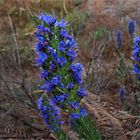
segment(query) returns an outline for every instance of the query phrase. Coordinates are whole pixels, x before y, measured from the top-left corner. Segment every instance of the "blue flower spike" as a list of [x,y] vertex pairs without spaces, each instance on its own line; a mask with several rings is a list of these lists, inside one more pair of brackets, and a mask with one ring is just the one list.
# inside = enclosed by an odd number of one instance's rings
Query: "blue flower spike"
[[120,31],[119,30],[116,34],[116,38],[117,48],[122,48],[122,32]]
[[133,20],[129,20],[128,25],[128,31],[131,36],[133,36],[133,35],[135,31],[136,26],[136,22]]
[[[80,63],[73,63],[76,58],[77,54],[76,52],[77,48],[76,40],[75,42],[73,35],[71,35],[69,30],[67,30],[69,25],[64,19],[58,20],[54,17],[48,14],[41,13],[38,18],[41,23],[38,25],[36,34],[35,34],[38,41],[35,45],[35,52],[37,53],[36,64],[41,70],[41,78],[44,79],[44,84],[39,88],[45,92],[38,100],[38,106],[41,115],[49,129],[53,131],[58,131],[61,127],[63,121],[61,117],[61,113],[62,111],[68,114],[69,118],[74,119],[79,119],[84,117],[88,114],[85,109],[81,108],[80,103],[81,98],[87,95],[86,90],[81,87],[82,81],[82,75],[83,65]],[[47,94],[47,97],[44,98],[44,94]]]

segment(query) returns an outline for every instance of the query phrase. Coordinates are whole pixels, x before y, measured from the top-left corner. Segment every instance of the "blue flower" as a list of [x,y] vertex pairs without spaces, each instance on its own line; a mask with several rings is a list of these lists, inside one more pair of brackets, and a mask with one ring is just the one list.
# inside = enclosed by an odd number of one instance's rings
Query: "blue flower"
[[52,97],[49,102],[49,105],[54,106],[56,105],[55,101]]
[[66,44],[71,48],[75,48],[76,44],[74,39],[72,38],[73,39],[68,39],[66,40]]
[[69,82],[71,83],[67,83],[69,84],[65,87],[69,90],[73,89],[74,86],[73,83]]
[[43,43],[45,47],[48,45],[48,42],[46,41]]
[[57,59],[57,63],[61,66],[64,66],[66,63],[67,62],[65,58],[61,56]]
[[51,81],[52,85],[57,85],[61,83],[62,77],[60,75],[56,75],[58,76],[53,77]]
[[125,94],[126,90],[125,92],[125,87],[124,86],[119,89],[119,94],[120,98],[123,98]]
[[45,84],[40,86],[40,90],[44,90],[45,92],[46,88],[46,85]]
[[53,88],[54,88],[54,84],[50,82],[46,81],[45,84],[40,87],[40,89],[45,91],[52,92]]
[[38,17],[39,20],[44,20],[45,18],[45,14],[43,13],[41,13]]
[[64,88],[65,87],[63,83],[61,83],[57,86],[59,86],[59,88]]
[[68,34],[66,30],[64,29],[65,30],[61,30],[60,35],[65,38],[65,36],[66,38]]
[[53,99],[54,102],[57,103],[61,103],[67,100],[68,96],[68,94],[63,94],[61,95],[55,96]]
[[47,46],[48,53],[53,53],[53,48],[49,46]]
[[54,49],[51,54],[54,59],[57,59],[58,57],[58,55],[55,49]]
[[86,92],[85,88],[79,88],[81,89],[77,90],[77,95],[81,97],[86,96],[87,96],[87,92]]
[[140,47],[140,36],[138,36],[134,38],[134,43],[133,47],[134,49],[138,47]]
[[56,22],[55,25],[56,26],[60,28],[62,28],[66,27],[68,23],[63,19],[61,19],[60,22]]
[[45,22],[49,25],[51,25],[55,24],[56,20],[56,18],[52,16],[47,14],[45,15],[43,14],[45,13],[41,14],[39,17],[39,20],[43,20]]
[[80,105],[77,101],[73,103],[71,102],[68,103],[70,106],[71,107],[76,110],[79,108]]
[[134,64],[134,73],[136,74],[140,74],[140,66],[138,64]]
[[81,74],[83,73],[79,72],[74,72],[76,73],[72,74],[72,76],[74,80],[74,82],[78,83],[79,85],[82,84],[82,80],[81,77],[82,75]]
[[74,72],[76,72],[81,73],[83,68],[83,65],[80,63],[74,63],[76,64],[72,64],[70,67],[70,69]]
[[36,60],[37,65],[42,65],[47,59],[47,55],[43,52],[39,52],[38,57]]
[[38,109],[43,110],[43,104],[42,101],[43,103],[43,98],[41,96],[38,100]]
[[39,32],[43,32],[44,28],[44,26],[40,25],[37,26]]
[[42,51],[44,47],[42,43],[38,42],[35,44],[35,50],[38,51]]
[[116,35],[116,39],[117,47],[120,48],[122,47],[122,32],[118,31]]
[[128,30],[130,35],[134,35],[133,34],[135,30],[136,22],[134,20],[130,20],[128,23]]
[[70,57],[72,61],[76,58],[76,52],[73,50],[69,49],[66,54]]
[[56,69],[56,65],[52,62],[50,62],[49,70],[50,69],[51,70],[55,70]]
[[67,32],[64,28],[63,31],[62,29],[60,33],[61,37],[69,39],[73,39],[73,37],[67,33]]
[[44,70],[41,74],[41,78],[46,78],[49,74],[48,70]]
[[60,41],[59,45],[58,46],[58,50],[64,52],[66,48],[65,47],[66,45],[64,41]]
[[46,40],[44,37],[40,36],[37,35],[37,39],[42,43],[44,43]]
[[69,116],[73,119],[80,119],[81,115],[80,117],[80,114],[76,113],[73,113]]
[[82,78],[81,80],[82,75],[82,71],[83,67],[82,64],[78,63],[74,64],[73,63],[70,67],[70,69],[71,69],[73,73],[72,76],[75,81],[80,85],[82,82]]
[[44,32],[45,32],[49,34],[51,33],[50,29],[46,27],[44,28]]
[[87,116],[87,112],[85,108],[81,108],[80,111],[80,115],[83,117]]
[[59,109],[53,104],[51,102],[47,103],[49,102],[44,102],[42,97],[41,96],[39,100],[38,98],[38,107],[40,110],[40,114],[45,121],[45,122],[49,129],[51,129],[53,131],[59,131],[60,127],[60,126],[62,123],[61,119],[59,118],[61,118],[61,114]]
[[136,47],[133,51],[133,57],[135,61],[140,62],[140,48],[138,47]]
[[73,36],[72,35],[68,35],[65,37],[71,40],[73,39]]

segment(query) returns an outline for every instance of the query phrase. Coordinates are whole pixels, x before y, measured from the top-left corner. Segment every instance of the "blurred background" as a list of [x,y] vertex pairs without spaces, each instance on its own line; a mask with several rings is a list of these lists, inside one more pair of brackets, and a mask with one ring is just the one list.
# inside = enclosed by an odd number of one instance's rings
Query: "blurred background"
[[[23,139],[28,137],[30,139],[54,139],[42,122],[39,116],[39,112],[37,108],[37,99],[41,94],[39,90],[39,86],[42,82],[39,77],[38,72],[38,68],[35,67],[34,62],[35,57],[34,52],[34,45],[36,41],[34,34],[36,30],[37,22],[38,24],[37,17],[41,12],[46,12],[60,18],[66,19],[70,24],[72,28],[72,31],[75,37],[79,47],[78,57],[77,59],[82,62],[85,68],[83,76],[85,86],[87,90],[102,97],[105,101],[110,103],[114,107],[121,110],[122,106],[118,93],[119,88],[121,85],[120,77],[116,73],[116,67],[118,67],[118,57],[116,47],[115,35],[117,31],[123,31],[123,50],[125,53],[125,63],[131,67],[131,43],[127,28],[127,23],[131,18],[137,22],[136,34],[140,33],[139,27],[140,23],[140,0],[0,0],[0,139],[7,139],[11,138],[16,139]],[[128,74],[124,79],[126,90],[127,88],[124,110],[131,111],[131,114],[138,115],[139,109],[134,96],[132,96],[134,88],[131,78]]]

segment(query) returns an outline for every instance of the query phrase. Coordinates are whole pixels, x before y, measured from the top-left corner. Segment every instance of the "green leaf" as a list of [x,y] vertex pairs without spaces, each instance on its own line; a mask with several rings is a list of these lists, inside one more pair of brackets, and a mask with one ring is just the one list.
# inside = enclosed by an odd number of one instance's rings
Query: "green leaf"
[[124,58],[120,59],[119,67],[118,67],[117,71],[116,71],[118,76],[120,79],[124,79],[126,74],[126,67],[123,59]]

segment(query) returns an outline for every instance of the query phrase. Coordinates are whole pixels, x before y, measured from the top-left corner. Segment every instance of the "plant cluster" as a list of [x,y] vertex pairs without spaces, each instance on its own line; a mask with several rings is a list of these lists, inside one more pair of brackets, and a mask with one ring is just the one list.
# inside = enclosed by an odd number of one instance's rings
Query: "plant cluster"
[[36,34],[38,41],[35,46],[35,48],[37,55],[36,61],[36,65],[40,67],[41,71],[41,77],[45,80],[43,85],[40,88],[46,93],[42,95],[38,101],[38,105],[41,112],[42,117],[44,118],[45,122],[50,129],[54,131],[61,126],[63,121],[61,116],[63,113],[68,114],[70,120],[77,119],[81,119],[79,118],[84,117],[88,114],[85,109],[80,107],[80,101],[83,97],[87,95],[85,88],[82,87],[82,72],[83,66],[79,63],[73,63],[77,55],[76,51],[77,45],[72,35],[68,34],[70,32],[68,23],[63,19],[57,21],[55,17],[46,14],[42,14],[37,18],[41,21],[37,31]]
[[[126,90],[125,85],[126,85],[125,80],[126,74],[127,76],[129,72],[130,79],[132,83],[132,85],[136,87],[136,91],[134,87],[133,86],[134,93],[132,94],[136,94],[132,97],[135,97],[136,104],[138,107],[138,101],[137,101],[139,97],[137,95],[138,88],[139,84],[140,74],[140,43],[140,37],[135,35],[136,22],[134,20],[130,20],[128,23],[128,32],[130,36],[130,40],[132,47],[132,57],[133,68],[129,68],[125,63],[125,56],[124,58],[125,53],[123,52],[122,43],[122,32],[120,31],[117,32],[116,37],[116,41],[117,47],[119,54],[119,66],[117,71],[121,81],[121,86],[119,90],[119,94],[121,101],[125,102],[124,101],[125,98],[124,98],[126,94]],[[134,78],[133,76],[134,73]]]

